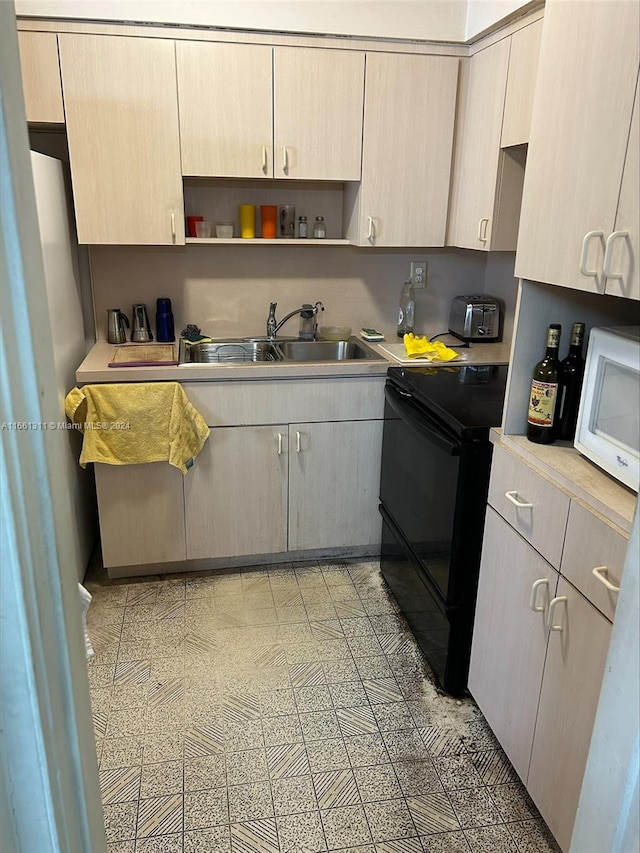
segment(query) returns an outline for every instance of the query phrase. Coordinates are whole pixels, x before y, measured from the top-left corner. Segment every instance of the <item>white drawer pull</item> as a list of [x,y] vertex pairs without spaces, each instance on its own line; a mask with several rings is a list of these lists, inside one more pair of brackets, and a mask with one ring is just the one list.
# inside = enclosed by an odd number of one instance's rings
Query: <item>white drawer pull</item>
[[533,504],[525,502],[519,500],[517,496],[517,491],[509,491],[505,493],[505,497],[513,504],[519,508],[533,508]]
[[617,593],[620,591],[620,587],[610,582],[605,576],[608,572],[607,566],[603,566],[599,567],[593,568],[592,573],[607,589],[613,592]]
[[281,433],[277,433],[277,455],[282,455],[283,444],[282,441],[283,438]]
[[536,604],[537,594],[538,590],[540,586],[545,585],[548,587],[550,581],[546,578],[540,578],[533,583],[531,593],[530,601],[529,606],[532,611],[537,612],[544,612],[545,608],[544,606],[540,606]]
[[626,230],[612,232],[606,242],[605,254],[603,264],[603,274],[605,278],[622,280],[623,276],[621,273],[615,273],[611,271],[611,261],[614,242],[620,238],[624,238],[630,250],[630,243],[629,232]]
[[299,453],[301,452],[301,433],[300,431],[296,431],[296,452]]
[[552,599],[549,605],[549,608],[547,620],[547,626],[548,630],[562,632],[563,626],[554,624],[554,614],[556,606],[559,602],[567,602],[567,596],[559,596]]
[[604,232],[600,230],[593,230],[584,235],[579,269],[583,276],[597,278],[598,280],[598,270],[596,269],[592,270],[587,267],[587,258],[589,246],[592,238],[596,237],[599,239],[604,251],[605,245],[604,236]]

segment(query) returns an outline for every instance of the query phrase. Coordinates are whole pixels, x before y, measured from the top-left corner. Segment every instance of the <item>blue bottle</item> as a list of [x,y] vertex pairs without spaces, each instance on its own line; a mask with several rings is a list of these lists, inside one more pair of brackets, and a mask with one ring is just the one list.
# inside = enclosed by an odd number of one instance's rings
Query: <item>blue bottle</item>
[[157,298],[156,322],[157,342],[175,342],[174,319],[171,307],[171,300],[168,298]]

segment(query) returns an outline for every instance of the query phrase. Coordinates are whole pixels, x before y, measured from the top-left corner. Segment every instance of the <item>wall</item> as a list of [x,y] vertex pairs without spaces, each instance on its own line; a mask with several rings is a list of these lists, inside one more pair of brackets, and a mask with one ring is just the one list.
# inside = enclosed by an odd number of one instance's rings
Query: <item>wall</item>
[[[252,246],[189,245],[183,248],[92,247],[90,251],[99,337],[105,338],[106,309],[120,306],[130,317],[132,302],[145,302],[153,314],[157,296],[172,298],[178,333],[188,321],[198,324],[205,333],[217,336],[264,335],[269,303],[278,301],[278,318],[305,302],[323,301],[326,309],[319,324],[349,324],[355,332],[362,326],[376,327],[391,340],[396,338],[397,307],[402,284],[408,275],[411,260],[428,260],[428,285],[424,291],[416,291],[416,332],[432,334],[447,330],[450,299],[459,293],[484,292],[486,257],[480,252],[438,250],[405,252],[338,247]],[[298,323],[293,318],[280,333],[297,336]]]
[[146,0],[15,0],[16,15],[23,16],[109,20],[185,24],[255,30],[346,35],[391,39],[395,38],[462,42],[472,38],[526,4],[519,0],[353,0],[239,0],[167,0],[151,3]]

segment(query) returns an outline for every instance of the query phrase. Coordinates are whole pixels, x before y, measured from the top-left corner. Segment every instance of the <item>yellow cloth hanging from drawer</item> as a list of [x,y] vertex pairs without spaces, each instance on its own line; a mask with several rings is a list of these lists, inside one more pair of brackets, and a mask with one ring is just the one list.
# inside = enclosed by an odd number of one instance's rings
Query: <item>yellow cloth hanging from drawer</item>
[[96,384],[73,389],[66,397],[65,408],[67,416],[83,433],[83,441],[79,464],[84,468],[89,461],[120,465],[166,461],[186,473],[201,450],[210,433],[206,422],[190,402],[181,384],[174,382],[151,382],[146,383]]

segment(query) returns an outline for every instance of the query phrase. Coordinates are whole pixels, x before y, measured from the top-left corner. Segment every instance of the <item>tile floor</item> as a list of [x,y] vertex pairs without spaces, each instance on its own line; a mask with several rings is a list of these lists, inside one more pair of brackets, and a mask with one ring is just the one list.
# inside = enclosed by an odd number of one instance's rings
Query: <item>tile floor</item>
[[106,831],[111,853],[419,853],[558,853],[556,845],[472,700],[458,701],[441,695],[375,562],[341,563],[267,567],[109,582],[100,566],[91,570],[85,584],[93,596],[87,623],[96,654],[89,671]]

